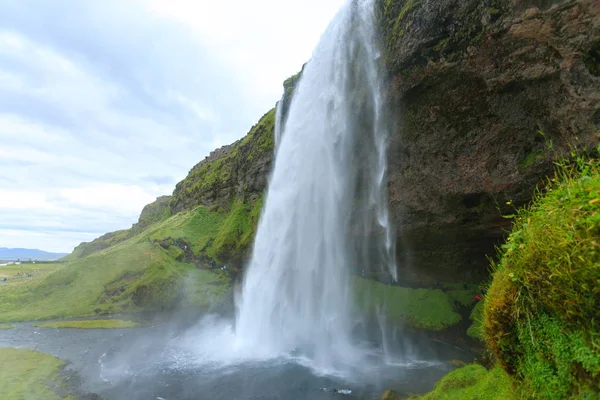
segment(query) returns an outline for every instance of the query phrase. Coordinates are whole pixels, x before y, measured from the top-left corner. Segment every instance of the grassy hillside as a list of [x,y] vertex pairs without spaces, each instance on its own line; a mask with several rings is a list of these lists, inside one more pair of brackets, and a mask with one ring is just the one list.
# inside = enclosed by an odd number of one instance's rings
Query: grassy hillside
[[597,399],[600,395],[600,264],[600,164],[597,160],[587,161],[579,157],[574,163],[562,167],[544,192],[539,192],[531,207],[519,211],[514,230],[501,250],[499,263],[495,267],[493,281],[485,300],[484,319],[484,333],[488,345],[494,352],[500,364],[515,380],[529,397],[540,399]]
[[[129,229],[108,233],[88,243],[83,243],[57,264],[47,265],[29,276],[17,276],[18,271],[0,270],[0,280],[6,275],[9,284],[0,285],[0,321],[11,321],[84,316],[146,310],[164,310],[179,306],[208,307],[224,300],[232,281],[249,254],[261,210],[274,149],[275,108],[264,115],[245,137],[231,145],[217,150],[193,168],[185,179],[176,186],[173,196],[163,196],[144,208],[137,223]],[[298,79],[298,75],[286,81],[284,102],[290,103]]]
[[[0,391],[3,400],[41,399],[54,400],[72,398],[67,384],[61,373],[67,363],[49,355],[23,349],[3,348],[0,352]],[[64,394],[58,394],[60,390]]]
[[8,283],[0,287],[0,320],[13,321],[85,316],[121,312],[134,312],[144,310],[164,310],[179,306],[206,307],[223,300],[230,286],[233,268],[223,271],[213,258],[228,248],[219,237],[250,237],[255,223],[241,220],[251,215],[254,208],[241,203],[234,206],[235,212],[210,212],[206,207],[199,207],[192,211],[180,213],[165,220],[151,225],[141,232],[108,248],[79,258],[74,254],[64,264],[48,264],[36,276],[20,278],[13,275],[20,271],[6,271],[9,277]]

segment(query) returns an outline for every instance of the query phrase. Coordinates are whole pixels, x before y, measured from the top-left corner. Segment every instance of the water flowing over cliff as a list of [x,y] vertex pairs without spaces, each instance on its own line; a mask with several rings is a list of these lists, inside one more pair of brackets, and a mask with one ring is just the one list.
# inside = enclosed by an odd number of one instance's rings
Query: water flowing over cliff
[[351,288],[353,271],[358,273],[368,265],[375,265],[395,278],[394,243],[388,222],[387,203],[384,190],[386,174],[386,120],[380,111],[383,102],[374,24],[373,0],[359,0],[346,3],[323,36],[310,61],[305,68],[284,124],[279,129],[276,158],[265,206],[258,229],[253,253],[237,304],[236,338],[239,344],[271,354],[298,353],[322,365],[334,367],[340,362],[349,363],[355,355],[356,340],[351,336],[357,317],[354,312]]

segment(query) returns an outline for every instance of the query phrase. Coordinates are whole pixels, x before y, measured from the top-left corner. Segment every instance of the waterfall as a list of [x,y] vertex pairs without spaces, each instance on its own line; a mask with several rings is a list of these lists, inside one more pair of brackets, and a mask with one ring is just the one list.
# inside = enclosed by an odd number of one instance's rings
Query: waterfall
[[352,0],[343,6],[322,37],[298,84],[286,118],[284,126],[277,126],[277,152],[263,212],[259,224],[252,255],[240,292],[236,299],[237,312],[235,334],[237,344],[270,354],[299,354],[321,365],[335,367],[342,363],[354,363],[361,343],[353,336],[358,314],[355,309],[352,287],[352,274],[387,274],[395,279],[394,239],[389,225],[386,192],[386,142],[388,135],[388,122],[382,112],[384,100],[375,28],[373,0]]

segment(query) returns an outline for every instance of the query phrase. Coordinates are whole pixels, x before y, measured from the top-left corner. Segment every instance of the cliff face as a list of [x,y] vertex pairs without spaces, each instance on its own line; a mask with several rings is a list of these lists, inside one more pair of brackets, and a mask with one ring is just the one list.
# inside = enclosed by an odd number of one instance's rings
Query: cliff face
[[[170,205],[173,214],[186,210],[191,210],[200,205],[227,210],[231,208],[234,201],[248,202],[252,203],[259,199],[266,188],[274,153],[274,132],[276,121],[276,108],[267,112],[249,132],[245,137],[230,145],[217,149],[191,169],[187,177],[177,184]],[[295,88],[301,76],[301,72],[289,78],[284,83],[284,93],[281,110],[285,118],[291,102]]]
[[[439,280],[476,282],[488,275],[487,255],[494,255],[494,246],[509,227],[501,215],[513,213],[513,206],[529,202],[536,187],[552,172],[554,159],[571,151],[598,143],[600,123],[600,2],[587,0],[377,0],[377,15],[389,85],[388,110],[395,124],[389,144],[389,201],[392,218],[397,228],[399,276],[408,283],[427,285]],[[172,197],[161,199],[143,212],[137,227],[141,229],[164,218],[203,206],[226,217],[223,230],[204,251],[208,256],[241,266],[246,258],[273,160],[275,109],[263,116],[243,139],[215,151],[191,169],[187,177],[177,185]],[[106,235],[73,253],[90,254],[131,237],[135,232],[121,231]],[[299,74],[285,81],[281,109],[285,117],[299,78]]]
[[229,209],[233,200],[238,199],[242,201],[253,201],[260,197],[266,186],[271,165],[274,146],[275,109],[272,109],[251,129],[247,136],[231,145],[223,147],[213,152],[201,162],[192,168],[186,179],[177,184],[171,203],[171,209],[173,213],[190,210],[200,205]]
[[390,207],[398,228],[399,250],[402,270],[400,275],[408,279],[430,279],[477,280],[488,272],[485,254],[493,254],[493,243],[504,234],[505,221],[501,217],[501,211],[508,215],[512,208],[504,203],[521,204],[529,201],[535,188],[553,170],[553,162],[560,154],[597,144],[600,125],[600,79],[599,75],[600,23],[600,3],[596,1],[458,0],[378,0],[377,13],[381,30],[386,65],[389,72],[389,106],[397,124],[390,145]]

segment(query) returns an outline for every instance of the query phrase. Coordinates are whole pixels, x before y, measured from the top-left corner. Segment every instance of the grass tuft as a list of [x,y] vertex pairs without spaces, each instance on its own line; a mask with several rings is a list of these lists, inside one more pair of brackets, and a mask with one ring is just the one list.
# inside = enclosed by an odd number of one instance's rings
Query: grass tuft
[[457,399],[466,400],[515,400],[519,398],[512,387],[510,378],[502,369],[497,367],[488,372],[483,366],[476,364],[471,364],[453,371],[448,374],[439,381],[435,386],[433,391],[425,395],[417,398],[424,400],[453,400]]
[[70,321],[61,321],[40,323],[35,325],[36,327],[45,328],[62,328],[85,329],[108,329],[131,328],[136,328],[140,326],[139,324],[134,322],[115,319],[105,319],[103,320],[92,320]]
[[480,301],[475,306],[472,311],[470,315],[470,319],[472,322],[471,326],[467,329],[467,335],[472,338],[482,341],[486,340],[485,339],[483,333],[483,323],[484,315],[483,317],[484,306],[484,302]]

